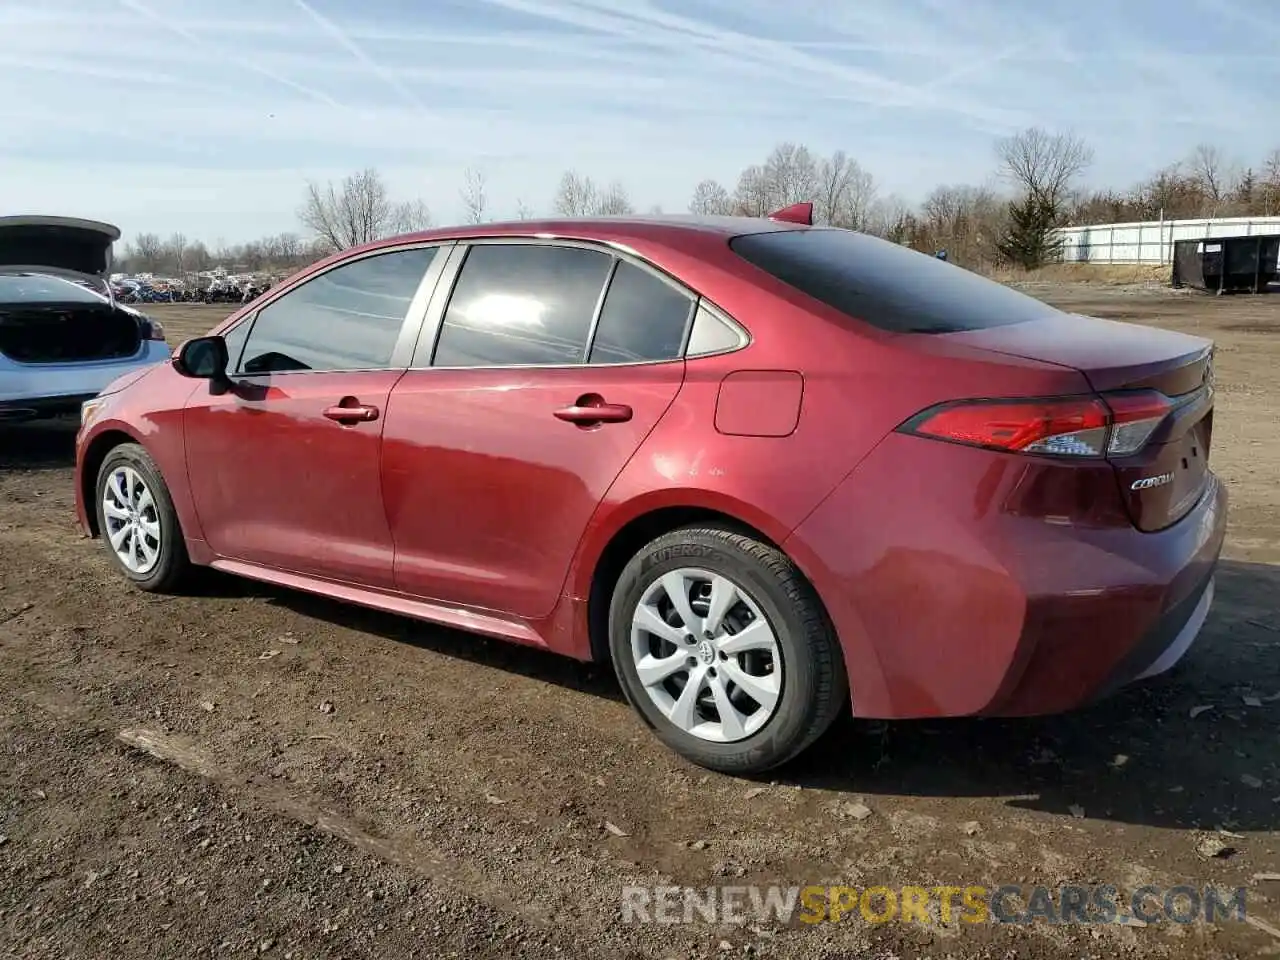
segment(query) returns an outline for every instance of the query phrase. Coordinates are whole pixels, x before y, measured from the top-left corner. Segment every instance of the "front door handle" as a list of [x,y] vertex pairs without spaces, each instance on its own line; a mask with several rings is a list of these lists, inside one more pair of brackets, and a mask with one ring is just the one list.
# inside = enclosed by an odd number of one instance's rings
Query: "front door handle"
[[323,412],[323,416],[343,424],[353,424],[361,422],[368,422],[376,420],[381,412],[376,406],[360,403],[355,397],[345,397],[337,404],[326,408]]
[[572,405],[558,409],[553,413],[557,418],[581,426],[591,426],[602,423],[617,423],[629,421],[634,414],[630,405],[607,403],[597,394],[588,394],[581,397]]

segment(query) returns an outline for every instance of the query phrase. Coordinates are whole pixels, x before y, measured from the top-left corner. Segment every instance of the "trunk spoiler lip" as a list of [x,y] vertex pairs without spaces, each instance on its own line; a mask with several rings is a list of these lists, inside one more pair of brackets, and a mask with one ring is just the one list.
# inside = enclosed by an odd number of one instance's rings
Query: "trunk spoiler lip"
[[25,214],[17,215],[0,216],[0,231],[13,227],[53,227],[70,228],[100,234],[109,239],[110,244],[118,241],[122,234],[120,228],[107,222],[83,218],[48,215],[36,215]]

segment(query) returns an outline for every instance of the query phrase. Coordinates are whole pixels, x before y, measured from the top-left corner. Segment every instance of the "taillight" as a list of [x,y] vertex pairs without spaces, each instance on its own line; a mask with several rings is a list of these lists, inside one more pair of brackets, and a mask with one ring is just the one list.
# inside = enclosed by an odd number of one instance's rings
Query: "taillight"
[[1173,407],[1169,400],[1153,390],[1094,398],[1065,398],[1034,400],[980,400],[945,403],[926,410],[907,421],[898,429],[916,435],[1009,452],[1078,457],[1127,456],[1141,448]]
[[163,325],[154,319],[148,319],[148,329],[146,339],[154,341],[165,341],[166,335]]
[[1122,456],[1134,453],[1141,449],[1172,410],[1174,405],[1167,397],[1155,391],[1138,391],[1131,393],[1117,393],[1104,395],[1106,402],[1111,411],[1113,424],[1107,447],[1107,455]]

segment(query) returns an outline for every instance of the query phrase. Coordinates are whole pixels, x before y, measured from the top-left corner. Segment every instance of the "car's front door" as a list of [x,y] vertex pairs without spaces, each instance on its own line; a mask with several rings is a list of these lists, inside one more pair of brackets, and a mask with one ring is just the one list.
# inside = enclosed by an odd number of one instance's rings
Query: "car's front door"
[[496,610],[533,619],[552,610],[582,534],[606,491],[673,401],[684,379],[682,352],[693,304],[691,296],[651,270],[598,249],[547,243],[486,242],[454,252],[463,263],[450,292],[448,270],[429,314],[413,365],[392,391],[383,444],[384,493],[396,547],[395,578],[401,591],[451,604]]
[[436,247],[417,247],[378,253],[342,263],[288,291],[228,333],[231,389],[212,386],[195,391],[184,412],[189,485],[207,544],[219,556],[303,574],[386,588],[393,587],[392,541],[381,494],[380,451],[390,392],[408,363],[431,283],[439,274]]

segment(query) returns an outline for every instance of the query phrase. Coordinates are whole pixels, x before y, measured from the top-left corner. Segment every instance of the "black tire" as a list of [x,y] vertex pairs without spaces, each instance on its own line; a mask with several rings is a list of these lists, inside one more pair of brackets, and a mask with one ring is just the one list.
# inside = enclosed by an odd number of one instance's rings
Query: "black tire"
[[[143,447],[134,443],[124,443],[110,450],[100,466],[95,486],[95,508],[99,533],[115,566],[138,588],[150,592],[170,592],[179,585],[189,572],[190,564],[181,527],[166,484],[157,466]],[[126,466],[135,471],[151,493],[160,527],[158,560],[145,573],[130,569],[111,547],[108,539],[110,528],[104,509],[105,488],[114,472]]]
[[[842,654],[832,625],[815,591],[794,564],[776,547],[720,527],[689,527],[667,533],[645,546],[623,569],[612,596],[609,621],[610,653],[626,699],[665,744],[693,763],[720,772],[743,775],[762,772],[794,758],[821,736],[844,709],[849,691]],[[640,682],[631,648],[631,617],[649,587],[664,574],[685,567],[697,568],[729,578],[740,590],[744,588],[772,626],[782,661],[781,693],[774,712],[760,729],[735,742],[714,742],[687,732],[668,719]]]

